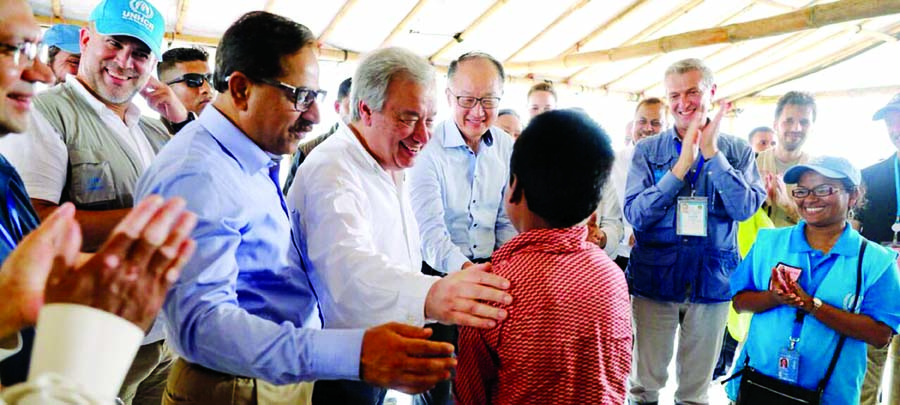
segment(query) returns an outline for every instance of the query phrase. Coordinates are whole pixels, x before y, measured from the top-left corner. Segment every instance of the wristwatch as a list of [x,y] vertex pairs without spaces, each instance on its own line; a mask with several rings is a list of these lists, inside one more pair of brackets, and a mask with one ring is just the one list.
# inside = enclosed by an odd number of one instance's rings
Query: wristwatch
[[813,314],[823,305],[823,302],[818,298],[814,297],[813,299],[812,297],[812,306],[813,304],[812,310],[808,313]]

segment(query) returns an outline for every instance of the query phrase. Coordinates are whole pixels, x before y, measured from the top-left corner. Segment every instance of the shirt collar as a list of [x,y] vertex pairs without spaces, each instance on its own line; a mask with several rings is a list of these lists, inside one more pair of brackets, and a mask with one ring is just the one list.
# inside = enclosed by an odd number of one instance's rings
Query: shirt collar
[[[91,108],[99,115],[108,114],[114,114],[110,109],[84,86],[75,76],[69,75],[66,81],[60,85],[68,86],[77,94],[86,101]],[[129,102],[126,109],[124,122],[126,126],[130,128],[137,124],[141,115],[139,108],[134,104]]]
[[228,154],[238,162],[244,172],[248,174],[254,174],[272,165],[273,155],[263,150],[256,144],[221,112],[211,104],[206,106],[197,120],[225,150]]
[[586,226],[575,226],[567,228],[549,228],[533,229],[520,234],[506,243],[492,255],[492,262],[498,262],[510,258],[511,256],[527,252],[565,253],[582,251],[594,244],[586,241],[588,231]]
[[[443,123],[444,128],[443,135],[442,144],[444,148],[448,148],[467,147],[464,137],[453,119],[449,119]],[[492,127],[481,137],[480,143],[485,146],[489,147],[493,145],[493,136],[491,131]]]
[[[858,255],[859,246],[861,242],[860,235],[847,222],[844,229],[835,244],[828,254],[838,254],[844,256],[852,257]],[[806,239],[804,230],[807,225],[806,222],[801,220],[799,224],[791,229],[789,247],[789,251],[793,253],[808,253],[814,250],[809,244]]]

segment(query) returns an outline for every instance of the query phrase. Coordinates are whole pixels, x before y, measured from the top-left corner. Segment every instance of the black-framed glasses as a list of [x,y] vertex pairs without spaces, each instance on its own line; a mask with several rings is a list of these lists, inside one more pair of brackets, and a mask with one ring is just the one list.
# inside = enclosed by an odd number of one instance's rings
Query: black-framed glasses
[[822,184],[809,189],[801,187],[794,188],[791,193],[794,198],[802,199],[807,197],[811,194],[815,196],[820,198],[829,196],[836,193],[843,191],[843,188],[837,187],[827,184]]
[[270,79],[250,79],[255,81],[282,89],[288,95],[289,99],[294,105],[294,110],[303,112],[307,111],[314,102],[323,103],[327,94],[326,90],[316,90],[305,87],[295,87],[279,81]]
[[12,57],[14,63],[22,68],[33,63],[36,59],[40,58],[43,63],[45,58],[47,45],[40,42],[23,42],[17,45],[13,45],[4,43],[0,43],[0,50],[4,54]]
[[165,83],[168,85],[184,82],[189,88],[198,88],[202,86],[204,81],[212,85],[212,73],[201,74],[199,73],[188,73],[169,81]]
[[451,92],[450,94],[455,97],[458,105],[463,108],[473,108],[480,103],[484,109],[491,109],[499,107],[500,97],[483,97],[479,98],[468,96],[457,96]]

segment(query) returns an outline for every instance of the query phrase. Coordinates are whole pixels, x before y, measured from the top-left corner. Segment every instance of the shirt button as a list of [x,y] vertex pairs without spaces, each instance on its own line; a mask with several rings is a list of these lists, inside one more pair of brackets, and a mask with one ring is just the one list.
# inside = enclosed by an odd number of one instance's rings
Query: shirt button
[[473,245],[473,249],[477,249],[479,247],[477,245]]

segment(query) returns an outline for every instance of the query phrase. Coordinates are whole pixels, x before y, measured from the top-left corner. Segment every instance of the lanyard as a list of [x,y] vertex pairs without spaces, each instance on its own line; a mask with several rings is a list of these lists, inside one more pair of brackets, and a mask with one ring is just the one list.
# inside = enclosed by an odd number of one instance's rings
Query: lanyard
[[6,227],[0,224],[0,235],[12,251],[17,245],[17,241],[23,237],[22,229],[13,194],[8,189],[6,201],[8,210],[8,214],[12,228],[11,230],[7,230]]
[[[796,313],[791,335],[789,350],[794,350],[796,345],[800,341],[800,337],[803,321],[807,313],[802,310],[798,309]],[[828,273],[828,272],[821,270],[814,273],[811,265],[809,270],[810,280],[807,290],[810,296],[815,296],[816,291],[820,287]],[[816,263],[819,264],[832,259],[828,258],[824,258],[822,261]]]
[[[695,189],[695,185],[698,179],[703,167],[705,160],[701,154],[697,158],[699,161],[693,176],[689,179],[689,184],[691,188],[692,196],[694,195]],[[681,154],[682,147],[682,143],[680,141],[676,143],[676,148],[679,155]],[[898,220],[900,220],[900,210],[898,210]]]
[[898,240],[898,233],[900,233],[900,156],[896,155],[894,157],[894,172],[895,188],[897,208],[895,222],[890,229],[893,231],[893,244],[897,246]]

